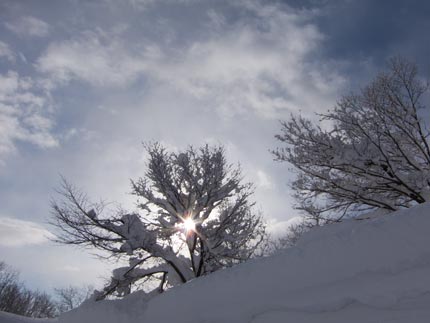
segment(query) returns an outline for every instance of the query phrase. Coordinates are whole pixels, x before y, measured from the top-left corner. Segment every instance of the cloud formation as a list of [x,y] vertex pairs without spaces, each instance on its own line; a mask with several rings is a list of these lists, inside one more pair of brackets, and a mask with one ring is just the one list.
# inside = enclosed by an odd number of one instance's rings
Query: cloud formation
[[312,110],[317,102],[321,104],[333,102],[334,90],[343,85],[344,79],[337,73],[334,64],[314,64],[309,60],[315,53],[324,37],[311,22],[313,12],[304,10],[283,10],[277,5],[261,5],[256,2],[249,2],[242,10],[248,11],[247,19],[230,22],[221,13],[209,8],[206,12],[207,23],[202,26],[207,37],[194,37],[182,39],[183,35],[175,33],[175,20],[171,21],[171,27],[161,27],[156,41],[147,37],[135,38],[134,31],[130,31],[127,25],[114,26],[108,30],[87,30],[68,40],[52,42],[37,61],[37,68],[57,84],[66,84],[73,80],[82,81],[94,86],[103,87],[128,86],[143,78],[166,91],[179,91],[201,102],[226,117],[251,112],[266,118],[278,118],[283,111]]
[[32,16],[23,16],[18,19],[13,21],[6,22],[4,23],[5,27],[16,34],[20,36],[26,36],[43,37],[49,34],[50,26],[44,21]]
[[2,59],[3,58],[9,60],[7,61],[15,62],[15,56],[13,52],[10,48],[9,45],[4,42],[0,41],[0,59]]
[[129,52],[126,44],[122,42],[119,36],[114,33],[107,33],[99,31],[85,31],[70,40],[55,42],[51,43],[38,60],[37,67],[39,71],[46,74],[55,82],[61,84],[66,84],[73,80],[82,81],[94,86],[124,86],[134,81],[145,68],[146,64],[144,57],[140,57]]
[[324,71],[324,65],[313,65],[308,62],[309,58],[318,48],[323,37],[318,30],[309,20],[311,13],[306,11],[282,10],[276,5],[263,6],[250,2],[247,8],[249,16],[243,21],[227,24],[221,13],[212,10],[207,13],[211,20],[210,35],[208,39],[196,41],[182,49],[181,55],[175,60],[163,59],[152,66],[152,73],[157,77],[190,95],[207,102],[226,116],[251,112],[270,118],[279,117],[279,111],[286,110],[295,111],[299,109],[308,110],[318,101],[333,99],[331,89],[341,84],[342,79],[334,73],[327,75]]
[[38,86],[31,77],[21,77],[16,71],[9,71],[0,75],[0,162],[8,155],[16,150],[16,146],[17,142],[25,142],[34,144],[42,148],[48,148],[58,146],[58,141],[51,132],[54,123],[49,112],[49,99],[37,89]]
[[4,217],[0,217],[0,246],[13,247],[19,247],[29,245],[33,245],[42,244],[48,241],[49,239],[55,236],[50,232],[41,226],[33,222],[15,219],[16,218]]

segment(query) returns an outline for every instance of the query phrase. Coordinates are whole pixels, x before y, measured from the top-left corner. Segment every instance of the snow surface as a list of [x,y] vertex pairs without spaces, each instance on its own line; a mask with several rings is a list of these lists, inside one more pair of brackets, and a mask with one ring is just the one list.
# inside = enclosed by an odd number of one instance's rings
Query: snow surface
[[[215,322],[282,323],[383,323],[421,323],[430,322],[430,203],[410,209],[362,221],[348,221],[323,227],[307,233],[299,242],[297,246],[270,257],[259,259],[194,280],[147,301],[138,293],[121,300],[84,303],[80,308],[64,314],[57,321],[61,323],[83,323],[90,322],[117,323],[140,322],[211,323]],[[0,323],[56,322],[52,320],[32,320],[0,312]]]

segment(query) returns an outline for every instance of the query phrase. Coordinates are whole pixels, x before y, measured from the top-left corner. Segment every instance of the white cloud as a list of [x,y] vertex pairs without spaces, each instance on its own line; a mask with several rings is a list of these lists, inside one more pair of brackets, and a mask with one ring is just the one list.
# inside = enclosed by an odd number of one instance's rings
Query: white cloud
[[16,58],[13,52],[7,44],[1,41],[0,42],[0,58],[5,58],[8,60],[12,62],[14,62]]
[[145,62],[144,57],[139,57],[140,54],[133,55],[127,50],[127,46],[121,41],[120,37],[114,34],[109,34],[99,32],[85,32],[71,40],[52,43],[46,50],[38,60],[37,64],[38,70],[49,75],[55,81],[61,83],[66,83],[72,80],[81,80],[96,86],[123,86],[135,80],[138,76],[145,68]]
[[45,22],[35,17],[31,16],[23,16],[17,20],[10,22],[5,22],[4,24],[6,28],[20,36],[30,36],[41,37],[46,36],[49,32],[50,26]]
[[5,74],[0,74],[0,163],[5,156],[16,150],[16,142],[20,141],[32,143],[40,147],[46,148],[58,146],[58,142],[52,133],[53,121],[48,111],[49,104],[46,97],[41,94],[37,94],[36,86],[32,79],[18,76],[20,75],[12,70]]
[[80,272],[81,270],[82,269],[76,266],[70,265],[65,265],[61,267],[58,269],[62,271],[75,272]]
[[143,10],[147,8],[147,6],[154,4],[155,1],[153,0],[129,0],[129,2],[133,7],[134,8],[139,10]]
[[48,239],[55,237],[53,234],[41,226],[33,222],[21,220],[16,219],[8,217],[0,217],[0,246],[12,247],[16,247],[28,245],[42,244],[48,241]]
[[280,220],[272,218],[268,219],[267,222],[267,232],[274,238],[278,238],[286,235],[286,234],[291,226],[296,225],[302,222],[303,218],[299,216],[297,216],[286,220]]
[[226,26],[219,14],[209,11],[213,27],[212,32],[206,40],[196,41],[181,51],[179,57],[172,59],[165,55],[161,55],[149,64],[147,73],[195,98],[203,101],[228,117],[252,111],[263,117],[277,118],[286,111],[296,111],[300,109],[306,112],[313,111],[320,107],[325,108],[332,105],[335,91],[341,86],[344,80],[337,74],[333,66],[312,63],[311,58],[317,52],[324,37],[309,20],[312,13],[304,11],[285,11],[276,6],[267,5],[262,6],[255,4],[248,8],[251,12],[248,19]]
[[265,190],[269,190],[273,189],[273,184],[271,179],[267,173],[262,170],[258,170],[257,173],[257,183],[256,181],[257,187],[258,187]]
[[[46,73],[55,84],[67,83],[72,80],[83,81],[95,86],[127,86],[143,76],[165,90],[161,92],[178,90],[227,117],[252,112],[267,118],[278,118],[285,115],[285,111],[296,111],[301,110],[306,113],[331,106],[345,80],[336,73],[336,67],[328,63],[312,62],[312,56],[316,54],[324,37],[310,21],[314,13],[306,11],[286,10],[275,5],[261,5],[256,2],[245,2],[249,16],[234,23],[227,24],[222,15],[210,9],[207,14],[210,18],[206,27],[207,38],[189,39],[179,42],[164,42],[160,39],[172,37],[170,29],[159,36],[160,41],[151,42],[146,39],[130,39],[126,28],[113,28],[109,31],[86,31],[69,40],[51,43],[38,60],[37,65],[39,71]],[[176,40],[183,36],[176,34]]]

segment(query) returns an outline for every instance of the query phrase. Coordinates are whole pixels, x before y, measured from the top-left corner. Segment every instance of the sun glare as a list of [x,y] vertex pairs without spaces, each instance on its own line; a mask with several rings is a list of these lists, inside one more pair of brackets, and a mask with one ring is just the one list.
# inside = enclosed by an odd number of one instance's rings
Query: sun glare
[[192,218],[186,218],[185,220],[184,218],[183,224],[184,228],[187,232],[194,231],[195,231],[195,223]]

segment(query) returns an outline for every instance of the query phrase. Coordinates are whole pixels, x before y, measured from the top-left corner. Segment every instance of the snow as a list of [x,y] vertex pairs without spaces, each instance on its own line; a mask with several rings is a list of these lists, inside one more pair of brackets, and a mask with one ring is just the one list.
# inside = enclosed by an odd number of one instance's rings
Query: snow
[[56,320],[52,320],[36,319],[26,317],[13,314],[0,311],[0,323],[35,323],[56,322]]
[[[217,322],[246,323],[290,323],[368,323],[372,322],[407,323],[428,322],[430,317],[430,204],[426,203],[410,209],[361,221],[350,220],[316,229],[304,235],[296,247],[288,249],[270,257],[259,259],[194,280],[170,290],[149,300],[145,300],[142,294],[133,294],[122,300],[87,302],[77,309],[64,314],[58,319],[58,323],[115,322],[138,322],[212,323]],[[49,320],[37,321],[0,312],[0,323],[53,322]]]

